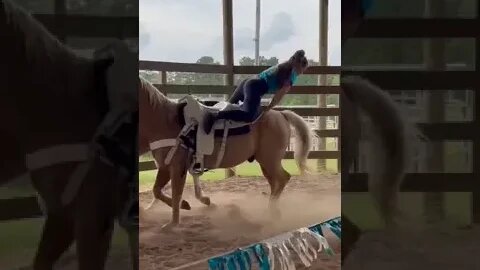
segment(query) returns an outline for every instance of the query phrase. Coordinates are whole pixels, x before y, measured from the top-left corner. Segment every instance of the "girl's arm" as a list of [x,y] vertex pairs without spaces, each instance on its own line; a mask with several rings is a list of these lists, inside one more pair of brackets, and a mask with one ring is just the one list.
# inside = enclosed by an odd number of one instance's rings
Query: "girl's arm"
[[266,108],[265,111],[272,109],[274,107],[279,104],[283,97],[290,89],[291,85],[288,84],[283,87],[278,91],[276,93],[273,97],[270,103]]

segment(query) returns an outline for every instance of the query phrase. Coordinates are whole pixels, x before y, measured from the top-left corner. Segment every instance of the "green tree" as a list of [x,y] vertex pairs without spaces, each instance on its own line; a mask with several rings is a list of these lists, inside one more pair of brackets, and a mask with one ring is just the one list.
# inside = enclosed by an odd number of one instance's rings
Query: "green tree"
[[143,78],[152,83],[156,84],[161,82],[161,78],[160,73],[156,71],[146,70],[140,70],[139,73]]

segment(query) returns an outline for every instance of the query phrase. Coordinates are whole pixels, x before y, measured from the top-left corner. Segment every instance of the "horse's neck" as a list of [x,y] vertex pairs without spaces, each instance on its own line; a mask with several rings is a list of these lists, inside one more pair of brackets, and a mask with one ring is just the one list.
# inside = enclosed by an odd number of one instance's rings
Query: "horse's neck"
[[169,138],[174,138],[179,135],[182,127],[179,122],[180,113],[179,113],[181,105],[167,100],[162,106],[158,106],[154,108],[155,114],[157,117],[155,122],[155,127],[158,127],[156,133],[162,137]]
[[21,65],[25,65],[30,73],[35,74],[50,72],[49,66],[54,67],[53,71],[66,71],[72,69],[72,66],[77,65],[85,61],[81,57],[77,56],[71,49],[64,45],[39,22],[31,17],[28,13],[16,4],[9,1],[3,1],[3,10],[0,10],[0,31],[4,32],[8,39],[2,42],[2,53],[6,54],[2,59],[10,59],[11,64]]
[[178,121],[179,113],[179,104],[175,103],[172,102],[167,100],[160,108],[160,106],[156,107],[157,115],[162,116],[159,118],[163,119],[161,121],[167,126],[175,126],[179,125]]
[[[86,142],[90,140],[94,130],[101,120],[98,111],[97,96],[94,83],[94,67],[92,61],[81,58],[62,45],[24,12],[8,2],[2,2],[10,10],[1,10],[0,4],[0,55],[0,89],[0,104],[8,104],[0,109],[1,114],[0,118],[5,122],[5,118],[12,118],[12,115],[17,115],[16,128],[12,135],[22,139],[22,143],[28,151],[61,143],[77,142],[82,141]],[[49,136],[38,136],[37,133],[44,133],[48,130]]]

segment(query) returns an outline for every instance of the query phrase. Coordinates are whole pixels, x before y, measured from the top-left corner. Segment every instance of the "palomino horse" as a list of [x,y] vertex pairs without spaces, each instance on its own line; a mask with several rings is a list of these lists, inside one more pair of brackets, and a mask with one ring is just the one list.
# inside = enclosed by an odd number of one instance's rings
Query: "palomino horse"
[[[296,129],[295,158],[302,173],[307,172],[306,160],[310,150],[312,133],[309,129],[307,123],[298,115],[290,111],[271,111],[266,112],[257,122],[252,125],[249,133],[241,135],[228,137],[226,141],[227,146],[222,160],[219,166],[215,166],[221,140],[215,139],[215,149],[212,155],[205,157],[204,165],[208,168],[230,168],[254,157],[258,162],[264,175],[267,179],[271,189],[270,200],[273,204],[280,196],[291,176],[281,165],[281,161],[284,157],[291,135],[290,124]],[[150,143],[161,140],[177,138],[184,124],[183,113],[184,103],[177,103],[170,100],[151,84],[142,78],[139,90],[139,108],[140,112],[139,129],[139,155],[150,151]],[[179,222],[179,209],[190,209],[188,202],[181,199],[185,183],[187,171],[191,162],[191,157],[186,149],[180,147],[173,156],[169,164],[164,163],[171,147],[164,147],[152,151],[158,170],[153,192],[155,198],[162,201],[172,207],[173,213],[171,222],[166,226],[176,226]],[[202,195],[199,183],[198,177],[194,176],[195,186],[195,195],[203,204],[210,205],[210,199]],[[170,180],[172,180],[172,198],[163,193],[163,189]]]
[[[102,59],[89,59],[79,56],[58,41],[25,11],[7,0],[0,0],[0,109],[0,143],[3,159],[0,165],[0,184],[4,183],[26,172],[30,174],[34,187],[44,201],[46,209],[46,220],[33,267],[37,269],[51,269],[62,254],[76,241],[78,264],[81,270],[103,270],[110,244],[115,218],[123,210],[130,191],[128,185],[136,174],[134,156],[136,123],[132,113],[137,109],[124,107],[127,102],[119,106],[124,101],[116,100],[118,92],[110,93],[111,87],[125,86],[134,98],[130,103],[137,104],[135,87],[137,83],[136,72],[124,73],[123,64],[136,68],[137,59],[125,58],[120,54]],[[128,230],[133,250],[133,265],[137,267],[136,243],[137,227],[134,223],[122,223]],[[124,53],[127,48],[119,45],[116,52]],[[114,82],[114,78],[121,78],[123,82]],[[120,117],[121,113],[126,113],[126,118]],[[129,74],[135,76],[129,79]]]

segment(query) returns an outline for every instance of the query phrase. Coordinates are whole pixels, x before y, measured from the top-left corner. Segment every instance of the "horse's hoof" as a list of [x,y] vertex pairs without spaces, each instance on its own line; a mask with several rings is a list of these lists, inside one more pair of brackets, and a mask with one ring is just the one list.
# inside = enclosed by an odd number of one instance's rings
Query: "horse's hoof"
[[187,210],[191,210],[191,206],[190,205],[186,200],[182,200],[181,205],[181,209]]
[[205,205],[209,206],[211,205],[211,201],[209,197],[204,197],[199,200]]

